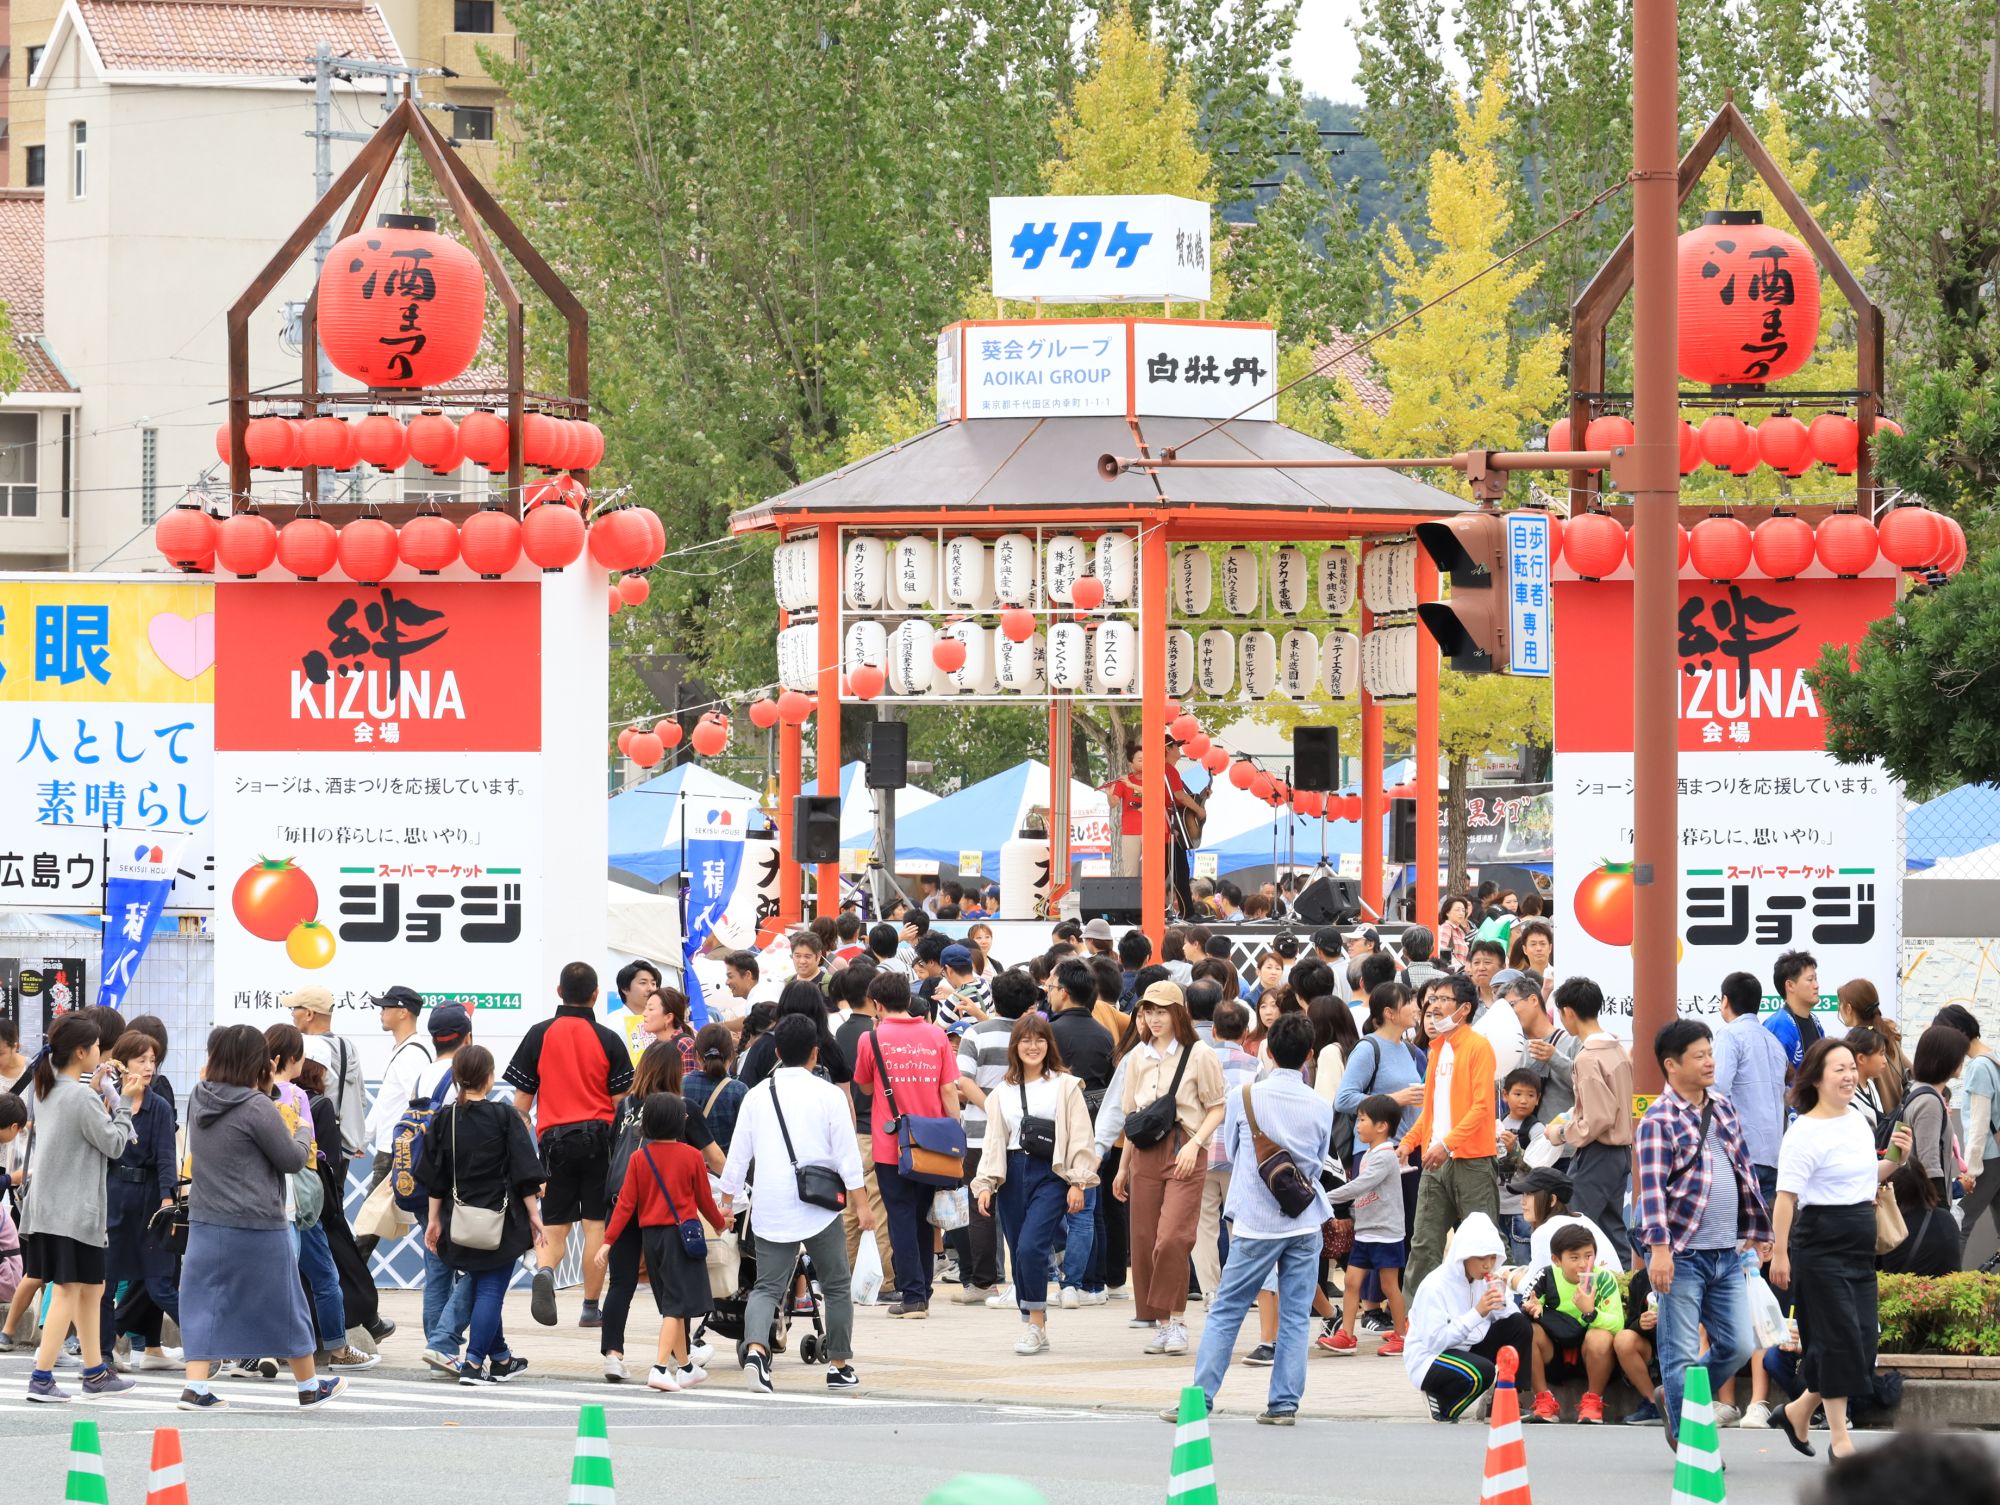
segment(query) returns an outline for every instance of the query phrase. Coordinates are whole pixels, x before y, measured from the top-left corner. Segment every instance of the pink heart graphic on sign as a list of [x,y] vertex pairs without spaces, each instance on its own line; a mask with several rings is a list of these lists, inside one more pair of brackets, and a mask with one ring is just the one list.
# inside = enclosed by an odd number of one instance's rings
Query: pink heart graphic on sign
[[214,613],[202,613],[191,619],[168,613],[162,613],[150,619],[147,632],[148,640],[155,654],[164,666],[182,679],[192,681],[212,666],[215,660]]

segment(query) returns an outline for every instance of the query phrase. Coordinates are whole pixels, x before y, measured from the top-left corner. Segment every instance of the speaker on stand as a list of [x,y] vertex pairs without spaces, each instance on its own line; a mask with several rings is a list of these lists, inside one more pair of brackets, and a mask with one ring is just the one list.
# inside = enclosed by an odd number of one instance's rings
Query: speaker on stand
[[[1339,778],[1339,745],[1337,728],[1332,726],[1299,726],[1293,730],[1293,787],[1299,791],[1327,794],[1337,789]],[[1326,822],[1323,817],[1319,823],[1320,853],[1314,876],[1321,881],[1332,873],[1326,854]]]
[[907,898],[894,878],[894,791],[906,787],[908,778],[908,724],[900,720],[877,719],[872,725],[864,774],[866,786],[873,796],[874,838],[871,844],[868,891],[877,913],[886,912],[891,893]]

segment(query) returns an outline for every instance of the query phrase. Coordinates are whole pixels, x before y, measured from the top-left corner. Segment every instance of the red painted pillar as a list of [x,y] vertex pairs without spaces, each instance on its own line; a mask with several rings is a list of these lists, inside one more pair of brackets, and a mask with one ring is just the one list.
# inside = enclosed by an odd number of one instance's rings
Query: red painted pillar
[[1144,927],[1158,957],[1163,950],[1169,862],[1167,811],[1166,753],[1161,732],[1166,722],[1166,663],[1168,552],[1165,528],[1156,523],[1144,527],[1140,566],[1140,664],[1142,689],[1139,740],[1145,751],[1145,780],[1142,809],[1141,906]]
[[[1359,844],[1361,867],[1361,897],[1370,919],[1380,917],[1383,904],[1383,819],[1385,812],[1383,785],[1383,710],[1363,688],[1360,701],[1361,757],[1361,826]],[[1363,635],[1374,629],[1374,615],[1364,607],[1359,617]],[[1363,559],[1372,549],[1365,543],[1362,550]]]
[[[1440,653],[1430,633],[1420,630],[1417,634],[1418,653],[1415,742],[1416,834],[1416,861],[1414,875],[1415,923],[1434,927],[1440,901],[1437,857],[1440,800],[1438,790]],[[1425,550],[1419,550],[1416,569],[1417,599],[1423,603],[1439,599],[1438,568]]]
[[[841,558],[839,531],[829,523],[821,526],[818,537],[819,592],[817,660],[818,664],[818,707],[815,718],[818,794],[838,798],[840,791],[841,753],[840,718],[840,646]],[[834,917],[839,911],[839,863],[819,864],[817,878],[817,913]]]

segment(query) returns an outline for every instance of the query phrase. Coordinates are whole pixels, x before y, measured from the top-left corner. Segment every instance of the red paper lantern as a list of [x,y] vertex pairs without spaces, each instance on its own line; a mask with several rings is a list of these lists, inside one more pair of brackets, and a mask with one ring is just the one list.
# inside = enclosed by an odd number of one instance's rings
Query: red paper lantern
[[1010,642],[1021,643],[1028,641],[1035,629],[1035,617],[1031,610],[1021,607],[1013,607],[1002,611],[1000,615],[1000,625],[1002,633]]
[[1905,505],[1896,507],[1883,514],[1878,524],[1880,554],[1901,570],[1923,568],[1943,553],[1949,542],[1949,535],[1940,515],[1921,505]]
[[615,616],[623,607],[623,600],[615,586],[607,586],[607,609],[609,615]]
[[626,604],[635,607],[644,603],[650,596],[650,582],[641,574],[626,574],[617,582],[617,589]]
[[933,645],[932,654],[934,666],[947,673],[956,673],[964,667],[967,655],[966,646],[962,639],[947,636],[939,638]]
[[459,435],[465,457],[491,471],[505,470],[507,463],[509,431],[506,421],[492,411],[481,409],[468,414],[459,424]]
[[606,446],[603,431],[596,423],[587,421],[578,423],[578,428],[583,437],[583,449],[581,457],[576,463],[578,469],[588,471],[596,468],[603,458]]
[[359,459],[382,471],[392,471],[400,468],[409,456],[408,434],[402,423],[386,412],[371,412],[355,426],[355,448]]
[[780,695],[777,704],[780,719],[791,726],[801,724],[812,715],[813,705],[812,698],[806,693],[788,689]]
[[1841,475],[1853,474],[1858,462],[1859,429],[1855,420],[1845,414],[1819,414],[1807,430],[1813,458]]
[[559,469],[558,459],[562,438],[559,421],[546,414],[537,412],[525,415],[523,421],[523,462],[546,469]]
[[1105,597],[1104,581],[1094,576],[1086,575],[1077,578],[1071,585],[1071,602],[1078,611],[1094,611],[1102,604]]
[[455,469],[464,459],[463,443],[456,425],[436,410],[427,410],[410,422],[407,433],[410,457],[432,471],[442,473]]
[[267,469],[283,469],[296,465],[299,455],[301,434],[290,421],[282,417],[268,416],[252,420],[246,429],[245,452],[252,466]]
[[1753,533],[1752,548],[1754,561],[1758,569],[1774,580],[1794,579],[1813,563],[1815,555],[1815,536],[1813,527],[1803,519],[1793,515],[1780,513],[1772,516],[1757,526]]
[[619,732],[616,741],[617,750],[622,755],[629,755],[630,745],[633,739],[638,733],[636,727],[626,727]]
[[1969,548],[1966,536],[1960,524],[1953,518],[1947,515],[1940,515],[1947,533],[1947,543],[1943,554],[1933,562],[1932,567],[1948,575],[1956,574],[1966,563]]
[[1210,738],[1204,734],[1198,733],[1182,742],[1181,751],[1183,757],[1198,762],[1204,759],[1212,746]]
[[363,517],[346,524],[338,533],[338,561],[343,572],[352,581],[365,585],[376,585],[392,573],[398,561],[398,530],[381,518]]
[[1164,703],[1164,717],[1169,723],[1180,715],[1183,709],[1181,701],[1169,695]]
[[1625,528],[1614,519],[1600,512],[1587,512],[1570,520],[1563,535],[1563,559],[1584,579],[1601,579],[1615,572],[1625,557]]
[[1566,416],[1553,421],[1549,426],[1544,447],[1546,453],[1568,452],[1582,447],[1572,441],[1571,420]]
[[218,460],[224,464],[231,462],[230,426],[226,421],[216,429],[214,444]]
[[696,752],[705,757],[714,757],[724,751],[729,741],[730,729],[728,719],[717,712],[710,712],[703,715],[692,733],[691,741]]
[[155,526],[155,543],[157,551],[171,564],[182,569],[192,569],[216,549],[216,519],[193,503],[180,503],[162,516]]
[[671,750],[677,747],[685,736],[683,727],[676,721],[657,723],[653,729],[660,737],[666,749]]
[[1186,743],[1200,732],[1200,725],[1197,717],[1184,712],[1173,720],[1169,727],[1170,734],[1176,742]]
[[278,530],[277,545],[277,562],[302,581],[314,581],[330,573],[338,562],[339,550],[338,534],[332,525],[316,515],[298,515]]
[[271,565],[277,557],[278,540],[275,526],[253,508],[223,519],[216,530],[215,545],[217,560],[223,569],[241,579],[253,578]]
[[460,551],[459,530],[446,517],[434,512],[420,514],[401,526],[398,539],[398,552],[403,563],[418,571],[420,575],[435,576],[458,559]]
[[1905,432],[1900,423],[1886,416],[1878,416],[1875,423],[1875,433],[1878,438],[1884,435],[1902,436]]
[[567,471],[557,474],[553,479],[553,483],[557,495],[567,504],[587,513],[588,487],[572,472]]
[[1319,819],[1325,815],[1325,796],[1321,793],[1305,791],[1294,794],[1294,806],[1301,815],[1309,819]]
[[778,703],[768,698],[760,698],[750,703],[747,713],[753,725],[761,729],[767,729],[776,724],[779,718]]
[[478,511],[461,525],[459,543],[461,557],[467,566],[486,579],[500,578],[515,566],[522,553],[521,525],[512,515],[492,506]]
[[1229,778],[1232,785],[1239,789],[1251,789],[1258,776],[1258,772],[1249,762],[1236,762],[1229,768]]
[[530,509],[522,523],[522,547],[528,558],[546,572],[560,570],[575,562],[584,551],[586,530],[584,522],[575,511],[563,505],[545,505]]
[[1690,560],[1696,572],[1704,579],[1720,583],[1740,579],[1746,572],[1752,560],[1753,541],[1750,529],[1737,518],[1724,516],[1712,516],[1697,523],[1692,531],[1690,546]]
[[1805,244],[1780,229],[1763,224],[1757,211],[1710,211],[1701,226],[1682,235],[1679,242],[1678,369],[1687,381],[1711,386],[1758,385],[1794,374],[1812,357],[1821,318],[1819,272]]
[[1690,475],[1700,468],[1704,462],[1699,433],[1689,421],[1682,419],[1679,425],[1679,471],[1682,476]]
[[369,388],[438,387],[464,373],[477,352],[483,331],[486,285],[482,270],[470,250],[436,232],[434,219],[385,213],[376,226],[338,241],[326,258],[318,282],[317,321],[320,346],[335,367]]
[[1749,442],[1738,456],[1730,472],[1734,476],[1740,478],[1747,477],[1753,473],[1760,462],[1759,429],[1758,425],[1746,425]]
[[1757,449],[1755,436],[1749,426],[1732,414],[1716,413],[1708,417],[1698,429],[1703,457],[1709,465],[1734,473],[1742,473],[1738,469],[1747,453],[1750,463],[1754,466]]
[[874,699],[884,688],[886,677],[883,670],[877,666],[864,664],[856,667],[849,676],[852,693],[857,699],[865,701]]
[[[1676,562],[1677,570],[1686,565],[1689,556],[1690,542],[1688,531],[1684,526],[1676,524],[1677,547]],[[1627,532],[1625,554],[1628,561],[1636,563],[1636,544],[1638,533],[1636,527]]]
[[1815,531],[1815,551],[1820,563],[1838,578],[1854,578],[1875,564],[1879,551],[1877,528],[1867,517],[1851,512],[1840,512],[1823,519]]
[[647,533],[647,545],[638,567],[650,568],[658,563],[666,553],[666,538],[663,521],[650,507],[641,506],[635,509]]
[[1608,450],[1620,445],[1630,445],[1635,439],[1634,425],[1629,418],[1618,414],[1605,414],[1591,420],[1585,431],[1585,450]]
[[650,731],[634,733],[626,753],[633,763],[643,768],[650,768],[657,765],[664,756],[667,744],[659,734]]
[[632,569],[638,567],[650,544],[650,538],[639,509],[635,507],[620,507],[599,516],[589,529],[589,541],[592,558],[608,569]]
[[1789,414],[1779,414],[1768,418],[1758,427],[1758,452],[1763,464],[1789,477],[1795,478],[1803,474],[1812,462],[1809,433],[1805,425]]
[[351,469],[356,459],[356,438],[348,424],[338,416],[324,415],[306,420],[302,425],[299,463],[304,466],[341,470]]
[[1564,520],[1549,513],[1548,518],[1549,540],[1549,553],[1551,560],[1560,558],[1564,531]]
[[1220,746],[1212,745],[1201,757],[1202,766],[1213,776],[1220,776],[1230,767],[1230,760],[1227,750]]
[[552,478],[527,482],[523,489],[523,501],[524,513],[538,506],[551,504],[566,505],[562,493]]

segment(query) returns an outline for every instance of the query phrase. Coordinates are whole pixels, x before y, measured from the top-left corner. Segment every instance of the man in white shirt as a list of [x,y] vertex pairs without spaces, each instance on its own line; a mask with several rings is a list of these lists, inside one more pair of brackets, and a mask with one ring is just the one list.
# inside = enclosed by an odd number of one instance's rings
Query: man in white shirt
[[[851,1111],[842,1089],[812,1075],[817,1059],[818,1027],[799,1015],[781,1018],[774,1032],[779,1067],[743,1099],[720,1187],[720,1209],[727,1215],[748,1182],[754,1186],[757,1284],[745,1307],[744,1334],[737,1351],[750,1390],[772,1393],[771,1357],[763,1340],[790,1289],[800,1249],[810,1255],[826,1302],[826,1387],[833,1392],[857,1389],[860,1381],[851,1363],[853,1310],[842,1211],[864,1182]],[[833,1181],[840,1183],[839,1205],[827,1207],[801,1197],[800,1168],[819,1169],[825,1195],[834,1196]],[[866,1195],[852,1198],[856,1221],[863,1231],[872,1229],[875,1214]]]
[[[374,1156],[371,1189],[385,1179],[392,1165],[394,1130],[412,1098],[420,1072],[433,1061],[431,1046],[416,1036],[418,1019],[425,1005],[421,996],[405,985],[394,985],[372,1000],[378,1008],[382,1029],[392,1037],[391,1053],[374,1102],[367,1116],[367,1137]],[[364,1254],[371,1252],[372,1240],[357,1240]]]

